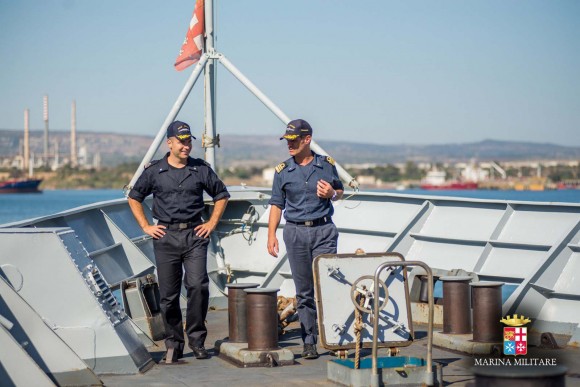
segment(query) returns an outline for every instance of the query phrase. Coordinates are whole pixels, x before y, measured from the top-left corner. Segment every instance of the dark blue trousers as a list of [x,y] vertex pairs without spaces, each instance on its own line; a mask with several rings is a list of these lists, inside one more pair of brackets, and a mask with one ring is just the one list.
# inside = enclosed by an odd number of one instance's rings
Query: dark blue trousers
[[184,349],[184,331],[179,300],[182,282],[182,277],[187,293],[186,331],[190,348],[203,346],[207,335],[205,321],[208,309],[209,293],[209,278],[207,274],[207,253],[209,238],[205,239],[196,236],[193,228],[184,230],[166,230],[166,235],[153,242],[157,268],[160,296],[160,306],[165,328],[165,343],[167,348]]
[[301,325],[301,331],[302,339],[305,344],[317,344],[317,319],[316,304],[314,298],[314,284],[312,268],[313,259],[320,254],[335,254],[337,250],[338,230],[332,222],[324,225],[309,227],[286,223],[283,233],[283,237],[286,248],[296,290],[297,306],[297,311]]

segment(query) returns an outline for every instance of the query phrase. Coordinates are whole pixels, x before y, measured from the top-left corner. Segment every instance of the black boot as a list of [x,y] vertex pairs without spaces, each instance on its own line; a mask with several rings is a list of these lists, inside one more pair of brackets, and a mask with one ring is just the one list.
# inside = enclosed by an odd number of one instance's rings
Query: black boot
[[304,349],[302,353],[302,358],[305,359],[315,359],[319,357],[315,344],[304,344]]

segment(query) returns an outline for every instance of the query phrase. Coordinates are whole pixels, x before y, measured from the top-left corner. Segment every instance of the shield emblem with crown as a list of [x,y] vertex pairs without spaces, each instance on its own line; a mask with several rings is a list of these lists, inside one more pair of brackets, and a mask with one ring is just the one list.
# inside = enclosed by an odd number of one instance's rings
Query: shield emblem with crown
[[506,355],[511,355],[515,356],[527,354],[527,328],[523,326],[530,322],[531,320],[522,316],[518,317],[517,313],[512,317],[508,316],[499,321],[506,325],[503,330],[503,353]]

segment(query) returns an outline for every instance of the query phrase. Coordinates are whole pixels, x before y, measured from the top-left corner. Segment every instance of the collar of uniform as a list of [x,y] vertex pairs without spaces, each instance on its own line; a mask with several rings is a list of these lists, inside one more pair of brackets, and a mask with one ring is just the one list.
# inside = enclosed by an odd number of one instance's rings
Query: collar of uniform
[[324,157],[313,152],[314,157],[314,161],[313,161],[315,166],[319,168],[323,168],[323,166],[322,162],[324,161]]
[[199,172],[199,167],[203,165],[203,160],[197,159],[190,157],[189,156],[187,167],[191,172]]
[[290,172],[296,169],[297,165],[293,157],[292,157],[285,161],[287,162],[288,167],[287,171]]
[[[168,161],[169,151],[160,161],[158,164],[158,172],[160,173],[165,172],[169,170],[169,165]],[[194,162],[193,158],[189,157],[188,159],[188,163],[186,167],[191,171],[196,172],[198,172],[198,167]]]
[[[314,166],[321,168],[323,168],[322,162],[324,159],[323,157],[319,155],[314,152],[312,152],[314,158],[313,162],[312,160]],[[297,167],[297,165],[293,157],[292,157],[286,161],[289,167],[288,168],[288,172],[295,170]]]
[[160,173],[168,171],[169,167],[168,160],[169,152],[166,153],[166,154],[160,161],[157,165],[157,169],[158,173]]

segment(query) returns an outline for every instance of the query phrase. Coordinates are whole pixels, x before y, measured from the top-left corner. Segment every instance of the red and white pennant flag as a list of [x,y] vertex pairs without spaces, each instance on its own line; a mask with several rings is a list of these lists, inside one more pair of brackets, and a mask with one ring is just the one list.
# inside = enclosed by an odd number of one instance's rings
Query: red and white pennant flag
[[198,62],[202,54],[204,38],[204,0],[197,0],[195,6],[194,10],[185,39],[174,65],[177,71],[181,71],[193,64]]

